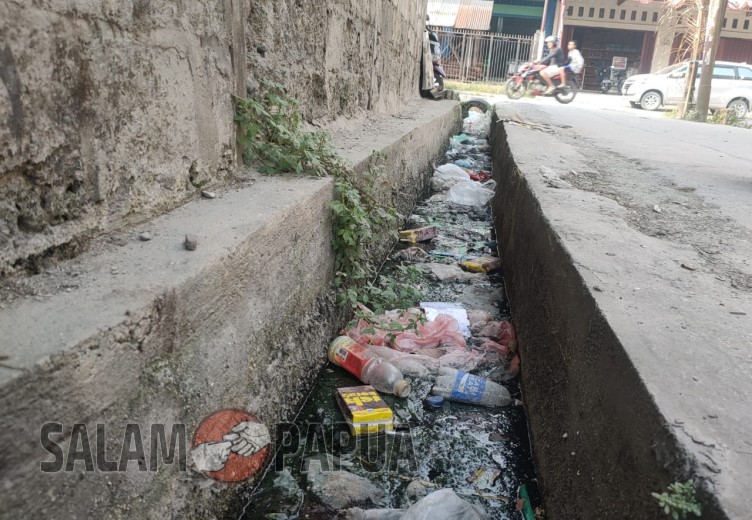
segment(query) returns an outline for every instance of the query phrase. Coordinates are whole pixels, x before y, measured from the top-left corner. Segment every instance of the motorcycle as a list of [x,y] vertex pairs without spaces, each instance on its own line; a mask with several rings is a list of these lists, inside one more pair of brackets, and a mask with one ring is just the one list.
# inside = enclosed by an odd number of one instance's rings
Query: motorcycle
[[446,75],[441,64],[440,58],[441,54],[441,46],[437,34],[433,31],[429,31],[429,41],[432,59],[433,70],[435,83],[434,84],[437,91],[441,92],[444,88],[444,79]]
[[[545,65],[526,62],[519,67],[517,72],[510,77],[505,84],[507,96],[511,99],[518,99],[522,97],[529,91],[534,95],[540,95],[548,88],[545,82],[540,76],[540,72],[546,68]],[[567,76],[566,86],[562,87],[557,86],[552,95],[560,103],[567,104],[573,101],[577,93],[578,88],[576,83],[573,78]],[[558,75],[550,79],[557,85],[560,80]]]
[[606,78],[606,74],[609,69],[604,69],[602,73],[601,88],[601,92],[604,94],[608,94],[612,88],[616,88],[618,94],[622,94],[622,88],[626,79],[626,70],[620,69],[616,69],[612,66],[610,68],[610,72]]

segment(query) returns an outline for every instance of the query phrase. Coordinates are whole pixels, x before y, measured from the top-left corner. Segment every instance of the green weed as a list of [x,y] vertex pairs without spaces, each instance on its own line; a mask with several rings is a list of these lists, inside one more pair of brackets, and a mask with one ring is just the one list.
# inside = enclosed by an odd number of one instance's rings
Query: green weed
[[698,517],[701,517],[701,509],[696,497],[692,479],[682,483],[677,481],[668,486],[668,491],[660,494],[652,492],[652,496],[656,499],[666,515],[670,515],[675,520],[686,519],[688,514],[692,514]]
[[332,175],[334,179],[334,199],[330,202],[335,263],[334,286],[339,304],[346,309],[352,309],[364,304],[379,312],[387,308],[396,308],[412,298],[415,302],[417,294],[406,271],[400,271],[403,281],[393,278],[384,278],[377,283],[373,282],[379,270],[370,258],[368,245],[374,236],[384,237],[387,232],[396,240],[399,215],[393,207],[383,205],[377,200],[376,191],[385,185],[384,164],[386,157],[375,152],[366,173],[358,174],[334,151],[326,132],[306,132],[301,129],[301,117],[296,100],[286,97],[283,87],[277,83],[264,82],[259,95],[248,99],[236,98],[236,119],[242,131],[238,140],[244,151],[244,160],[250,164],[257,164],[261,173],[272,174],[288,173],[319,176]]

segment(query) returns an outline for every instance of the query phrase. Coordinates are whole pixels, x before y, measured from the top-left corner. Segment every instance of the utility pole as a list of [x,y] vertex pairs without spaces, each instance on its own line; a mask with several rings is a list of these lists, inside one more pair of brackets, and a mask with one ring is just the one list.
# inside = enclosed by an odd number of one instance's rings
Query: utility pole
[[698,33],[693,36],[691,60],[687,76],[687,80],[685,90],[685,97],[684,102],[680,105],[678,114],[679,118],[683,118],[689,110],[693,103],[694,93],[697,76],[697,62],[700,56],[700,52],[704,44],[708,11],[709,9],[709,0],[696,0],[695,7],[697,10],[697,21],[696,25]]
[[697,101],[697,109],[699,117],[699,121],[706,121],[711,90],[711,83],[717,51],[719,44],[721,31],[726,8],[727,0],[710,0],[708,24],[706,33],[700,81],[698,88]]

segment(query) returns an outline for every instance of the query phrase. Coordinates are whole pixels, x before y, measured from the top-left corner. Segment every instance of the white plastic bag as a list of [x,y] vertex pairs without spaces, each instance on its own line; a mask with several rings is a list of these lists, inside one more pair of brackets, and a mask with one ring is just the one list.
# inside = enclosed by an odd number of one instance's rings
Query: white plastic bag
[[463,169],[453,164],[446,164],[438,167],[434,172],[431,183],[432,188],[434,192],[442,192],[448,190],[457,183],[470,180],[470,175]]
[[485,114],[475,117],[469,117],[464,119],[463,124],[463,133],[480,138],[486,138],[490,135],[491,117],[491,111],[487,111]]
[[401,520],[490,520],[490,518],[481,507],[472,504],[462,499],[458,496],[450,489],[441,489],[430,494],[414,504],[404,513]]
[[470,180],[470,176],[467,171],[458,166],[454,164],[443,164],[445,165],[438,166],[434,172],[434,177],[441,178],[442,180],[446,180],[452,178],[460,180]]
[[494,195],[494,190],[484,186],[477,182],[471,181],[466,182],[460,182],[451,187],[448,194],[448,200],[461,205],[472,206],[485,206]]
[[454,178],[445,179],[434,177],[431,182],[432,191],[436,193],[442,193],[447,191],[453,186],[459,182],[463,182],[461,180]]

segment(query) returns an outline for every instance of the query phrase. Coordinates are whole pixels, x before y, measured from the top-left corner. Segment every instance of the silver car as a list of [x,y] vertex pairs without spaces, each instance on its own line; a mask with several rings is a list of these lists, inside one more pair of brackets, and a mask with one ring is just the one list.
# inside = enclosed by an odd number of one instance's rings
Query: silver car
[[[685,94],[686,78],[689,68],[689,62],[680,62],[653,74],[640,74],[629,77],[623,85],[622,92],[634,108],[640,107],[649,110],[655,110],[662,106],[672,106],[680,104]],[[716,61],[711,84],[711,92],[709,106],[711,110],[726,108],[733,110],[737,117],[744,118],[752,105],[752,64]],[[698,85],[701,71],[701,64],[698,64],[696,87]]]

